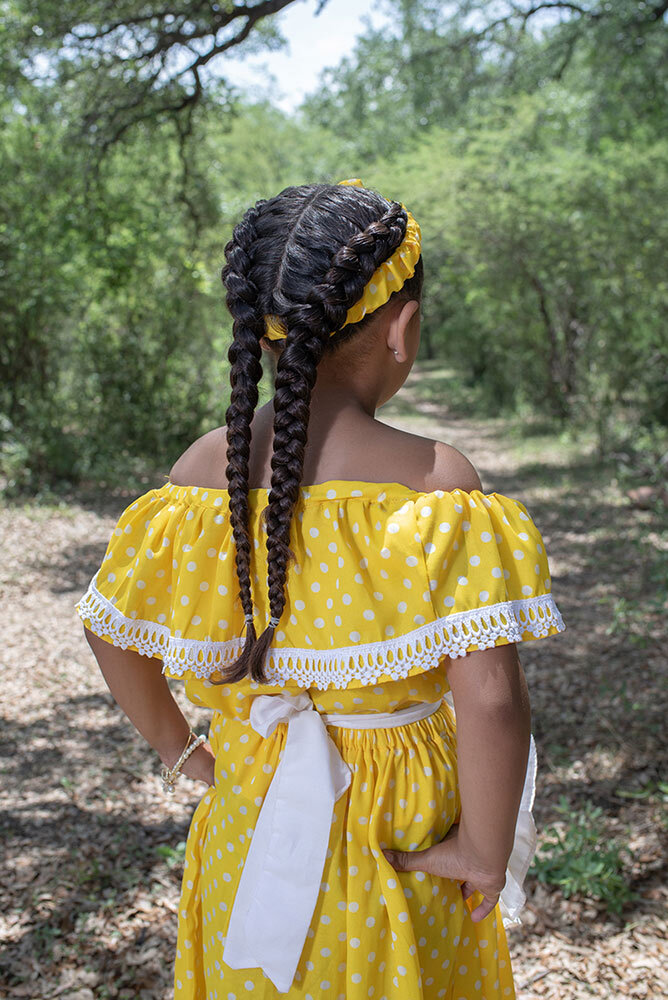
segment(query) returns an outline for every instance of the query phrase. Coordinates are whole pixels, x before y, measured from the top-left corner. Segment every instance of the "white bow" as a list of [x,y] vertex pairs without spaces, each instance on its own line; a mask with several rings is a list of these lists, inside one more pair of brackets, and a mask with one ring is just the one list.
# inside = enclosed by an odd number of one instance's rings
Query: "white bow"
[[[327,852],[334,804],[349,787],[353,775],[325,728],[328,719],[357,728],[396,725],[424,717],[438,708],[438,703],[416,705],[400,712],[353,716],[320,716],[307,693],[255,696],[250,709],[250,723],[261,736],[270,736],[279,722],[289,723],[282,756],[260,810],[232,908],[222,959],[233,969],[260,968],[280,993],[288,992],[293,982],[319,892]],[[522,884],[536,847],[536,831],[532,813],[536,774],[536,750],[533,735],[513,847],[499,904],[504,926],[517,922],[526,899]],[[449,691],[444,697],[454,712],[454,702]]]
[[331,828],[333,805],[349,787],[353,775],[328,733],[324,722],[306,693],[255,696],[250,709],[250,723],[264,737],[271,735],[279,722],[289,723],[282,756],[260,810],[232,908],[223,955],[225,963],[235,969],[260,968],[280,992],[288,992],[293,982],[320,889]]

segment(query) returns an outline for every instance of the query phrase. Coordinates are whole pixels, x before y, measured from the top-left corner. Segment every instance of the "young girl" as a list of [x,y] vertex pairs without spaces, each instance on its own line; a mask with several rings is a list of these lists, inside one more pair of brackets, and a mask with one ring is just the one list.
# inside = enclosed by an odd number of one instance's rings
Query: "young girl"
[[[535,764],[527,690],[515,643],[561,632],[565,627],[550,592],[549,564],[540,534],[521,501],[484,491],[473,465],[452,446],[387,427],[374,413],[401,388],[418,352],[423,274],[419,227],[406,207],[352,181],[291,187],[247,210],[227,246],[223,279],[235,329],[229,353],[232,392],[224,426],[202,436],[179,458],[165,483],[131,503],[118,520],[102,564],[77,607],[95,656],[117,702],[162,759],[166,790],[183,774],[209,785],[194,813],[186,846],[174,976],[176,1000],[266,1000],[286,995],[312,1000],[417,1000],[515,997],[503,922],[515,921],[525,899],[521,887],[536,843],[531,813]],[[170,692],[164,675],[184,678],[188,699],[213,710],[208,743],[196,740]],[[276,396],[256,412],[263,349],[276,361]]]

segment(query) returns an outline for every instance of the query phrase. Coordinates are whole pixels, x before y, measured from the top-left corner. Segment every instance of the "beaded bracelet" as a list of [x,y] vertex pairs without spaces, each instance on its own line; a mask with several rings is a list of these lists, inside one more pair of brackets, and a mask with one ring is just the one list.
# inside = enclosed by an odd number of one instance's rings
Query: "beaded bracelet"
[[199,746],[206,741],[206,737],[203,733],[195,739],[193,743],[190,743],[191,737],[195,736],[194,732],[190,729],[188,740],[183,752],[175,764],[171,769],[164,765],[161,770],[161,776],[163,784],[163,790],[169,794],[174,794],[175,788],[175,783],[179,775],[182,766],[193,751]]

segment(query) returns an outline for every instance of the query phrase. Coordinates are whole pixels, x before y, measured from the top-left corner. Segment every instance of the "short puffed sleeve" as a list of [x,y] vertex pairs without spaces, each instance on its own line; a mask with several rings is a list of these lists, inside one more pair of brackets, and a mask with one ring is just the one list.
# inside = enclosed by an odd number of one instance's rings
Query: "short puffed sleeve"
[[183,503],[181,490],[168,483],[137,498],[123,510],[111,534],[103,560],[75,609],[88,629],[112,644],[163,660],[165,672],[179,677],[187,670],[204,677],[214,668],[235,658],[238,645],[227,638],[232,630],[243,626],[243,613],[232,584],[234,556],[228,557],[233,544],[229,515],[222,513],[222,499],[218,506]]
[[422,544],[434,611],[442,627],[441,635],[450,657],[461,656],[474,649],[483,649],[508,642],[531,641],[561,632],[566,628],[553,596],[549,562],[543,537],[523,502],[497,493],[467,492],[456,490],[447,494],[436,491],[415,506],[415,515]]

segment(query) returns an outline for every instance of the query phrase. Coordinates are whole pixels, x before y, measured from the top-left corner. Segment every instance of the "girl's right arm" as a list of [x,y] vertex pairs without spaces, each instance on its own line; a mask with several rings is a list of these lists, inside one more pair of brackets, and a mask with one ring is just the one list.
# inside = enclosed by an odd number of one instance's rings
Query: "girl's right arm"
[[[138,731],[159,755],[163,763],[169,768],[173,767],[188,742],[190,727],[169,688],[166,676],[162,672],[162,660],[111,644],[84,626],[84,632],[112,696]],[[183,774],[192,779],[212,786],[215,782],[215,757],[209,744],[201,744],[190,755],[181,769]]]
[[386,856],[397,870],[419,870],[460,881],[465,899],[477,889],[485,898],[472,913],[474,921],[481,920],[494,908],[504,884],[507,863],[511,853],[529,753],[531,718],[527,687],[515,644],[511,643],[480,651],[474,651],[450,661],[447,672],[456,712],[458,779],[461,803],[460,820],[444,840],[423,851],[407,852],[386,852]]

